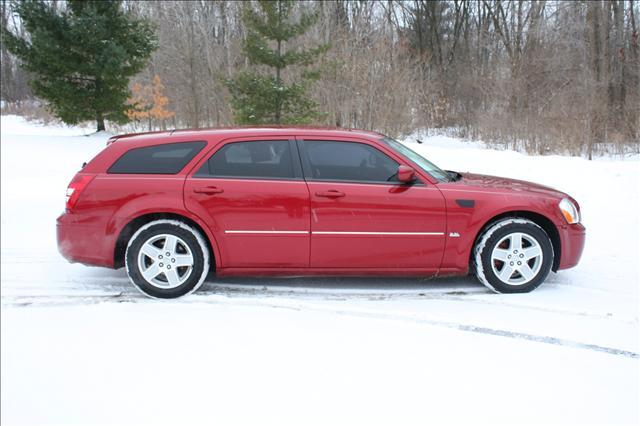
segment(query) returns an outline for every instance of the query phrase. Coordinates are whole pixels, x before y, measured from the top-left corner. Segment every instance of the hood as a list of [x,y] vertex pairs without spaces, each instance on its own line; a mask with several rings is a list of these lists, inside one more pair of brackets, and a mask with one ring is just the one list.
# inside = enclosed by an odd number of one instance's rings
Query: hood
[[556,197],[560,198],[567,197],[567,194],[549,187],[530,182],[506,178],[493,176],[468,173],[461,173],[462,179],[458,182],[471,187],[475,187],[497,189],[507,190],[517,192],[523,192],[534,193],[546,196]]

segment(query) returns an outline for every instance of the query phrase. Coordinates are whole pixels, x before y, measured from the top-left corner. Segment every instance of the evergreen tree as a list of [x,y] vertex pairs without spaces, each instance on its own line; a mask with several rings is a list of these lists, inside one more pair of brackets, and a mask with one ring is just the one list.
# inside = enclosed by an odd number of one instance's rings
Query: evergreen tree
[[283,0],[260,0],[259,5],[261,10],[257,11],[250,6],[246,7],[243,14],[243,21],[248,33],[242,49],[252,65],[269,67],[272,71],[266,75],[252,70],[240,72],[226,83],[231,93],[236,123],[251,124],[309,123],[319,116],[316,103],[310,99],[306,93],[312,82],[320,78],[317,71],[304,70],[296,81],[286,84],[283,79],[283,71],[290,66],[308,66],[313,64],[317,57],[328,49],[328,44],[305,50],[285,49],[285,44],[290,40],[305,33],[317,20],[318,15],[302,10],[296,23],[291,20],[291,12],[296,2]]
[[155,36],[149,22],[135,18],[122,10],[120,1],[92,1],[68,0],[64,11],[54,2],[38,0],[17,2],[15,8],[28,34],[28,38],[21,38],[3,28],[3,40],[9,50],[20,59],[24,68],[34,74],[31,84],[35,95],[47,101],[53,113],[66,123],[73,124],[86,120],[96,120],[98,131],[105,129],[104,119],[120,123],[128,121],[125,111],[129,108],[126,103],[129,96],[128,83],[130,78],[142,69],[156,46]]

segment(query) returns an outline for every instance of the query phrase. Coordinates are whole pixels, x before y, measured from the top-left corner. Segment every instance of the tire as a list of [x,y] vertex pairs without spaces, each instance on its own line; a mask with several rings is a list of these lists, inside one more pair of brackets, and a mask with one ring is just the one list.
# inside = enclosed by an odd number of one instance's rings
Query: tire
[[181,297],[197,290],[203,283],[209,270],[209,251],[203,237],[200,232],[186,224],[177,220],[157,220],[142,226],[130,239],[126,249],[125,258],[126,270],[131,281],[138,290],[148,297],[166,299]]
[[546,232],[539,226],[530,220],[514,218],[507,218],[491,225],[481,234],[474,248],[474,264],[476,275],[479,281],[491,290],[500,293],[524,293],[532,291],[544,282],[552,267],[554,258],[553,246]]

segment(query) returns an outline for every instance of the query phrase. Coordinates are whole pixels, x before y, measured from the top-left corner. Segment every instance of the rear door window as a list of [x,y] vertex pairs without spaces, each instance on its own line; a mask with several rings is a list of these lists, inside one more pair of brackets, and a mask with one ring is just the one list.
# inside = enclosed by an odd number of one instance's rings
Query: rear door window
[[225,145],[215,152],[212,156],[200,169],[194,176],[198,177],[221,177],[244,178],[291,179],[295,178],[294,165],[290,144],[288,140],[233,142]]
[[108,169],[108,173],[113,174],[177,174],[193,159],[195,155],[203,149],[206,144],[203,140],[196,142],[186,142],[166,144],[131,149],[124,154]]

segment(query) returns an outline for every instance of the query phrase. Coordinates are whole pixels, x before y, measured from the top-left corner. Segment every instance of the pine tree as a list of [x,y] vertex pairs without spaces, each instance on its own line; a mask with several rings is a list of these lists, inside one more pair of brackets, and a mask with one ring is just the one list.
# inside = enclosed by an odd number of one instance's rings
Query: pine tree
[[307,91],[311,84],[320,77],[318,71],[303,70],[298,79],[287,84],[283,78],[283,71],[290,66],[308,67],[323,53],[328,49],[329,45],[322,45],[306,50],[284,49],[288,41],[305,33],[317,20],[318,15],[302,10],[296,23],[291,20],[292,9],[297,2],[282,0],[260,0],[260,11],[255,10],[249,5],[244,9],[243,20],[248,33],[242,49],[252,65],[267,67],[271,69],[270,74],[262,74],[253,70],[240,72],[226,83],[231,93],[236,122],[243,124],[253,124],[308,123],[319,117],[316,103],[308,97]]
[[41,0],[16,2],[15,8],[28,34],[28,38],[21,38],[3,28],[3,39],[8,49],[20,59],[24,68],[34,74],[31,84],[35,95],[47,101],[52,112],[65,123],[72,124],[87,120],[96,120],[98,132],[105,129],[105,119],[120,123],[128,121],[126,116],[129,78],[142,69],[156,46],[155,37],[149,21],[137,19],[122,10],[121,1],[92,1],[68,0],[64,9],[60,11],[60,4]]

